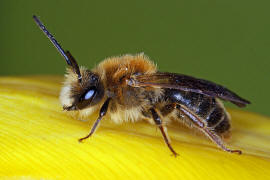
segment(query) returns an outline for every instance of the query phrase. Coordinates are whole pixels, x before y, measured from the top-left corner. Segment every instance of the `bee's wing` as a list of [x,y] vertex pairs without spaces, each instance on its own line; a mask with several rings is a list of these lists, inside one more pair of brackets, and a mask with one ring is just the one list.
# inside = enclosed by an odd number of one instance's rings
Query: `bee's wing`
[[244,107],[246,104],[250,104],[250,102],[240,97],[236,94],[233,92],[222,86],[206,80],[200,79],[185,75],[172,73],[167,73],[157,72],[159,73],[152,74],[140,75],[136,75],[131,77],[128,82],[128,85],[135,87],[149,87],[160,88],[177,89],[179,90],[193,92],[205,95],[212,97],[216,97],[225,100],[229,101],[235,104],[240,107]]

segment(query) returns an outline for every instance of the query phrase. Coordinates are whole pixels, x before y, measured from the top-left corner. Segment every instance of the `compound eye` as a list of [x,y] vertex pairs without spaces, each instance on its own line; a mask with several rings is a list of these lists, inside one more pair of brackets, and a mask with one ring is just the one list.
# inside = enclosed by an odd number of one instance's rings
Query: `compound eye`
[[84,96],[84,100],[88,100],[92,98],[94,95],[96,90],[94,89],[90,89],[89,92],[88,90]]

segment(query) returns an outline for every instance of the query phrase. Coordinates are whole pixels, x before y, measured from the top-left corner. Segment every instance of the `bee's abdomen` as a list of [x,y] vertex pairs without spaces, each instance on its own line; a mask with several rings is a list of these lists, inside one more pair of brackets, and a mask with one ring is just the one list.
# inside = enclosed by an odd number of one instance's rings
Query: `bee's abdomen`
[[216,133],[221,134],[222,134],[230,130],[230,121],[225,109],[224,108],[221,104],[217,103],[216,104],[212,109],[211,109],[209,114],[206,116],[205,120],[207,124],[207,128],[208,127],[216,132]]
[[200,94],[191,92],[187,92],[176,90],[169,90],[165,92],[168,98],[169,98],[172,103],[178,103],[185,106],[195,113],[198,116],[203,119],[207,127],[212,130],[216,132],[217,134],[221,135],[229,131],[230,127],[230,120],[226,111],[221,102],[220,102],[214,98]]

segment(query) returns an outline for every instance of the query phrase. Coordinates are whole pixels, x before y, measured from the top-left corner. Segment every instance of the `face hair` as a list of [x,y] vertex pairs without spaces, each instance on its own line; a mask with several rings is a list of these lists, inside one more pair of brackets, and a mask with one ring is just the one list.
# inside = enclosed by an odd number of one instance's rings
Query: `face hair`
[[69,51],[67,51],[65,52],[57,41],[53,36],[46,28],[38,18],[38,17],[34,15],[33,18],[36,23],[43,32],[49,39],[53,44],[61,55],[64,57],[68,65],[72,67],[73,71],[78,75],[78,80],[80,83],[82,78],[80,72],[79,67],[76,61]]

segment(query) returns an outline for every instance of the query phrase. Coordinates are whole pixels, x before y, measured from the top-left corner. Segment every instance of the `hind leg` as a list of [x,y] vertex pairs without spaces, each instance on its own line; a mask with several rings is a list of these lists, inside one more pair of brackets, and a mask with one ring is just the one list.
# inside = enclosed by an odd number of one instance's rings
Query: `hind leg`
[[242,154],[243,153],[239,150],[233,150],[226,147],[223,141],[219,135],[217,133],[210,130],[201,118],[186,107],[177,103],[172,103],[172,104],[168,106],[171,106],[171,108],[179,110],[182,113],[186,116],[191,120],[192,124],[205,134],[206,134],[207,137],[215,143],[222,149],[227,152]]

